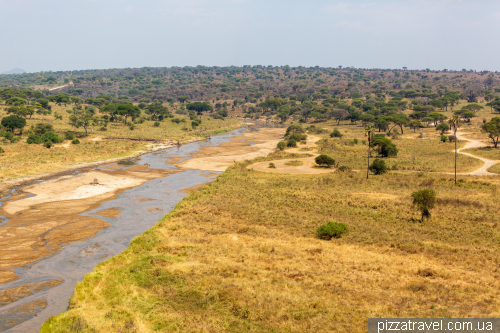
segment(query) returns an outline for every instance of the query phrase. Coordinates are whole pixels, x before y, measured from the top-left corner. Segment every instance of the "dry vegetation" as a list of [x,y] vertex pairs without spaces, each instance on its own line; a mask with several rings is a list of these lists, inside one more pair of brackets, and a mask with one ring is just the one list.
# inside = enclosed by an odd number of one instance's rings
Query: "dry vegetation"
[[[0,180],[7,180],[20,177],[61,170],[78,163],[91,162],[134,155],[139,152],[154,149],[154,145],[174,144],[190,140],[204,138],[205,135],[233,129],[240,126],[241,122],[237,118],[214,119],[208,116],[202,117],[202,125],[195,131],[191,130],[190,121],[187,116],[175,115],[181,119],[188,119],[185,123],[176,124],[168,119],[163,120],[158,127],[153,126],[155,121],[146,121],[140,124],[136,124],[134,131],[121,123],[109,123],[106,131],[100,130],[101,127],[89,128],[89,135],[85,136],[84,128],[77,129],[69,125],[69,115],[66,110],[72,108],[52,105],[52,115],[45,115],[35,114],[31,119],[27,119],[26,130],[38,123],[48,123],[53,125],[56,132],[63,137],[67,131],[74,131],[81,144],[71,144],[71,140],[66,140],[48,149],[39,144],[26,144],[26,135],[22,136],[20,142],[14,143],[2,138],[0,145],[6,152],[0,155]],[[0,119],[6,115],[5,110],[0,110]],[[54,114],[60,115],[63,119],[55,119]]]
[[[77,286],[69,311],[51,319],[43,326],[42,332],[70,332],[77,327],[81,332],[164,331],[193,332],[305,332],[365,332],[368,317],[500,317],[498,297],[500,292],[498,204],[496,178],[462,177],[456,187],[450,177],[423,173],[391,173],[366,179],[362,173],[341,172],[319,175],[288,175],[253,171],[248,162],[235,165],[200,191],[193,192],[151,230],[136,238],[124,253],[102,263]],[[438,203],[431,220],[420,224],[418,213],[411,204],[410,193],[423,188],[433,188],[438,194]],[[315,229],[328,221],[344,222],[349,226],[349,233],[340,239],[325,241],[315,238]]]

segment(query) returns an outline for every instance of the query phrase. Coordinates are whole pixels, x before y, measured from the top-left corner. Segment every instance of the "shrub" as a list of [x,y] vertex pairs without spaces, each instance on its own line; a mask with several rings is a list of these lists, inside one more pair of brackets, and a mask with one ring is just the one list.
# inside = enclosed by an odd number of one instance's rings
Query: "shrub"
[[130,125],[129,128],[130,130],[134,130],[135,129],[135,125]]
[[171,121],[177,124],[179,124],[181,121],[182,120],[178,118],[175,118],[171,119]]
[[327,155],[320,155],[319,157],[318,155],[315,159],[316,164],[323,166],[332,167],[330,166],[335,165],[335,160],[329,156]]
[[330,137],[333,137],[331,138],[336,137],[340,138],[344,135],[341,133],[339,133],[341,132],[337,130],[339,129],[335,129],[330,135]]
[[395,145],[393,144],[391,140],[385,137],[379,136],[376,135],[373,139],[371,143],[371,147],[376,147],[376,149],[379,155],[383,157],[396,156],[397,156],[398,151]]
[[160,126],[160,122],[156,121],[158,122],[156,122],[152,125],[155,127],[159,127]]
[[369,170],[373,172],[376,175],[380,175],[385,173],[389,170],[388,169],[384,160],[379,159],[375,159],[371,165],[369,166]]
[[197,121],[192,121],[191,126],[192,124],[193,129],[194,128],[198,126],[199,126],[199,122]]
[[344,223],[333,222],[329,222],[323,225],[322,225],[316,230],[316,234],[318,238],[326,240],[330,240],[333,238],[339,238],[348,231],[348,226]]
[[423,222],[424,218],[430,218],[431,216],[430,209],[434,208],[437,200],[435,191],[431,189],[422,189],[424,190],[417,191],[412,193],[413,203],[422,214],[421,218],[421,222]]
[[347,166],[342,165],[344,166],[340,166],[339,165],[338,170],[342,172],[348,172],[352,170]]
[[297,133],[301,134],[305,132],[304,128],[301,125],[297,124],[293,124],[288,127],[286,132],[285,135],[287,137],[295,133]]
[[68,140],[74,140],[75,138],[75,134],[72,132],[69,131],[65,133],[65,139]]
[[300,141],[305,140],[307,139],[307,135],[298,133],[295,133],[291,135],[290,134],[289,139],[292,139],[296,141]]
[[77,139],[73,139],[71,143],[74,144],[80,144],[80,141]]
[[269,163],[268,169],[269,168],[276,168],[276,167],[274,163]]
[[53,124],[39,123],[35,125],[33,129],[34,133],[40,136],[41,136],[47,132],[54,131]]
[[446,135],[442,134],[440,138],[441,141],[443,142],[447,142],[448,141],[448,137]]
[[446,123],[441,123],[436,126],[436,131],[441,131],[442,136],[444,133],[449,131],[450,130],[450,126]]
[[30,134],[32,135],[29,135],[26,142],[29,144],[41,144],[43,141],[41,137],[35,134]]
[[5,132],[4,137],[4,138],[8,140],[12,140],[13,137],[14,139],[14,133],[12,132]]
[[353,141],[354,144],[358,144],[359,142],[360,141],[356,138],[354,138]]
[[289,139],[287,143],[287,147],[297,147],[296,140],[292,139]]
[[[52,143],[58,143],[62,140],[61,139],[57,133],[53,131],[49,131],[45,133],[44,133],[41,138],[43,142],[47,142],[49,141]],[[51,147],[46,147],[49,148]]]
[[51,148],[53,144],[51,141],[45,141],[44,143],[44,147],[47,148]]
[[278,149],[282,151],[285,149],[286,145],[287,144],[283,141],[279,142],[278,141],[277,148]]
[[5,151],[1,146],[0,149],[0,154],[5,152]]

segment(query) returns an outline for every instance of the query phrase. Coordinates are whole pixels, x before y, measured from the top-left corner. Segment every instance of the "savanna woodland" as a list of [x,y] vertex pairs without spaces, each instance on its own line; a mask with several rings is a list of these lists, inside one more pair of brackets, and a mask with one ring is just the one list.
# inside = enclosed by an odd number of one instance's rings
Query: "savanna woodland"
[[243,122],[265,122],[283,128],[283,137],[270,155],[236,163],[200,190],[193,191],[149,231],[135,238],[125,252],[99,264],[77,287],[68,311],[46,321],[41,332],[365,332],[368,317],[500,317],[500,259],[499,194],[500,72],[431,70],[295,67],[284,66],[194,67],[116,69],[0,75],[1,124],[0,179],[5,181],[49,171],[58,171],[76,163],[126,157],[165,144],[179,144],[243,126]]

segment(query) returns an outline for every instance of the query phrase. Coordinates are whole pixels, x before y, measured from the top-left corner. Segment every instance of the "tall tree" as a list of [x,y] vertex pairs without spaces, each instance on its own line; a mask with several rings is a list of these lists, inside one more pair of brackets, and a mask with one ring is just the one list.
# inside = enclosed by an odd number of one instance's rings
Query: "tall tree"
[[75,110],[74,114],[70,116],[70,124],[76,128],[83,127],[85,130],[86,135],[88,135],[88,127],[97,123],[97,119],[95,117],[94,112],[92,112],[92,108],[87,109]]
[[460,116],[456,115],[454,115],[450,120],[449,118],[448,123],[454,134],[455,140],[455,185],[457,182],[457,158],[458,154],[457,147],[457,140],[458,142],[457,135],[457,131],[461,124],[461,120]]
[[369,161],[370,157],[370,147],[372,139],[374,134],[375,128],[374,126],[368,126],[366,127],[365,128],[365,135],[367,136],[368,140],[368,147],[367,166],[367,180],[369,177],[370,165]]
[[500,117],[493,117],[489,122],[482,124],[481,128],[483,132],[487,133],[489,137],[492,141],[496,149],[498,146],[499,141],[500,137]]

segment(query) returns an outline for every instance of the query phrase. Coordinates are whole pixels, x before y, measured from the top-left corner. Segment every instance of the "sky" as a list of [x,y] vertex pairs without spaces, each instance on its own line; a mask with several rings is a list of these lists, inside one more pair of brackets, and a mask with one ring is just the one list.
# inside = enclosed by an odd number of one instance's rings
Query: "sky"
[[0,0],[0,72],[19,67],[29,72],[137,67],[274,65],[337,67],[380,68],[441,69],[458,70],[465,69],[500,71],[500,44],[496,38],[500,29],[500,0],[373,0],[334,1],[330,0],[83,0]]

